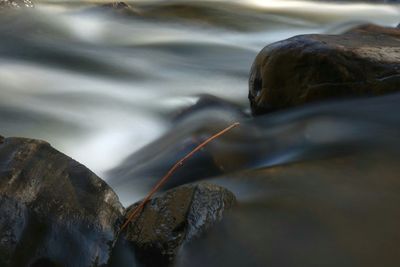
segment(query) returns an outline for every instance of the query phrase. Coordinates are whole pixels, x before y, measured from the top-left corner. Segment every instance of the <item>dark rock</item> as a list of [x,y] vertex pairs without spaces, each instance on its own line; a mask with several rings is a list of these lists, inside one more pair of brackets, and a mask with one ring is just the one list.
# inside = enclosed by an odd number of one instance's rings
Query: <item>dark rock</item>
[[[185,138],[175,134],[184,129],[177,124],[173,131],[154,142],[135,152],[129,156],[117,167],[109,171],[107,175],[109,184],[118,194],[122,203],[126,205],[132,204],[132,191],[141,198],[152,188],[159,178],[163,176],[174,164],[201,143],[203,140],[201,134],[193,134],[194,138]],[[187,183],[192,183],[206,177],[211,177],[221,175],[224,171],[215,159],[215,153],[211,152],[210,147],[206,147],[194,155],[180,168],[174,173],[173,177],[164,184],[160,191],[165,191]],[[192,117],[190,122],[195,121]],[[171,144],[166,146],[165,144]]]
[[242,111],[241,107],[233,103],[213,95],[206,94],[198,95],[198,101],[194,104],[190,106],[177,111],[173,114],[172,118],[175,123],[184,120],[193,116],[193,115],[198,116],[202,113],[221,112],[230,112],[233,114],[237,114],[238,117],[245,117],[248,115],[243,112]]
[[125,2],[111,2],[113,3],[108,3],[93,7],[86,9],[85,12],[115,12],[120,15],[137,15],[137,10],[133,7]]
[[82,165],[54,149],[47,143],[42,141],[22,138],[4,138],[0,135],[0,266],[25,266],[29,267],[42,266],[130,266],[138,259],[147,266],[167,266],[171,264],[182,244],[201,234],[222,218],[223,212],[234,205],[236,199],[232,193],[221,187],[205,183],[194,185],[186,185],[170,190],[150,201],[136,221],[132,223],[113,246],[120,226],[122,222],[124,210],[114,192],[98,177]]
[[110,251],[124,211],[115,194],[109,186],[84,166],[54,149],[47,143],[42,141],[20,138],[0,138],[0,266],[30,266],[103,266],[108,263]]
[[138,12],[132,5],[125,2],[112,2],[108,3],[91,6],[82,10],[83,14],[87,14],[96,13],[94,14],[102,13],[106,13],[110,15],[127,16],[137,16]]
[[[390,152],[385,148],[380,151],[363,150],[356,153],[315,160],[303,160],[293,164],[283,164],[256,170],[249,170],[229,176],[229,182],[235,181],[235,188],[249,187],[251,193],[244,202],[223,218],[222,222],[214,227],[205,235],[183,247],[176,261],[175,267],[204,267],[283,266],[292,267],[296,266],[353,267],[400,266],[399,248],[400,240],[400,231],[398,224],[400,217],[400,169],[398,144]],[[382,131],[375,137],[384,139],[388,132]]]
[[33,8],[34,6],[33,2],[30,0],[0,0],[0,9],[3,8],[20,8],[24,7]]
[[[379,35],[386,35],[391,36],[396,38],[400,38],[400,32],[397,28],[383,27],[372,24],[365,24],[353,28],[346,32],[344,33],[347,34],[371,34],[376,36],[374,37],[382,37]],[[374,44],[379,46],[379,40],[377,44]]]
[[103,4],[101,7],[107,8],[118,9],[123,9],[131,7],[126,3],[124,2],[114,2],[112,3]]
[[[138,259],[146,266],[168,266],[172,264],[178,251],[183,243],[190,240],[203,233],[222,218],[224,212],[232,207],[236,202],[236,198],[231,192],[226,189],[216,185],[205,183],[184,185],[166,192],[160,196],[153,199],[147,204],[138,218],[128,226],[127,230],[124,234],[125,239],[135,251]],[[129,208],[130,211],[139,204],[136,204]]]
[[400,30],[395,28],[386,28],[373,25],[366,25],[352,30],[342,35],[302,35],[272,44],[264,48],[257,56],[252,67],[249,82],[249,98],[253,114],[261,114],[276,110],[300,105],[311,102],[336,98],[379,95],[400,90]]

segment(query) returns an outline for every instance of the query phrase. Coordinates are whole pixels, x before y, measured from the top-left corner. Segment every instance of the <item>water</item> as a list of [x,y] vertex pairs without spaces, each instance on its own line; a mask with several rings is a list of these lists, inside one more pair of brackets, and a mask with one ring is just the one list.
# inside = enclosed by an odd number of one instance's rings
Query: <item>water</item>
[[[308,257],[335,259],[331,265],[363,264],[368,266],[374,262],[359,251],[343,250],[341,246],[358,246],[385,256],[388,263],[393,259],[392,250],[382,251],[387,245],[377,248],[379,233],[386,237],[399,235],[390,223],[368,222],[362,230],[373,232],[372,245],[364,245],[361,232],[352,235],[351,242],[345,238],[347,231],[362,221],[363,213],[367,219],[377,215],[388,221],[395,210],[392,206],[400,192],[396,179],[399,142],[399,95],[304,107],[251,119],[247,97],[247,82],[249,69],[256,55],[266,44],[299,34],[312,33],[340,33],[359,23],[372,22],[389,26],[398,25],[400,18],[400,6],[392,4],[343,4],[301,1],[246,1],[161,2],[133,2],[134,10],[120,13],[96,8],[85,2],[41,1],[34,10],[0,14],[0,132],[3,136],[20,136],[47,140],[56,148],[86,165],[107,181],[115,189],[124,205],[128,205],[141,198],[175,161],[204,139],[233,122],[240,121],[242,126],[209,145],[178,171],[166,188],[192,181],[210,178],[235,192],[242,205],[231,221],[212,236],[195,243],[184,252],[180,264],[187,265],[188,258],[202,266],[216,266],[230,259],[230,266],[262,266],[266,263],[284,265],[285,251],[295,259],[300,252],[306,255],[298,261],[309,265]],[[306,216],[310,200],[318,203],[311,207],[320,218],[319,224]],[[371,195],[381,193],[378,203],[386,208],[369,210]],[[210,249],[221,252],[205,261],[201,255]],[[301,199],[298,206],[279,199],[289,197]],[[365,176],[369,177],[362,188],[355,187]],[[348,207],[340,200],[342,195],[352,204]],[[322,213],[328,206],[336,211],[331,214]],[[261,248],[266,247],[276,254],[264,254]],[[274,226],[285,236],[273,234]],[[245,256],[237,258],[229,255],[238,255],[238,248]],[[341,262],[349,256],[355,255],[353,261]],[[336,233],[343,239],[335,240],[331,233]],[[375,179],[381,179],[382,185],[377,188]],[[383,233],[375,232],[383,227],[389,229]],[[233,246],[227,246],[222,240],[228,240]],[[300,233],[310,233],[308,239]],[[279,241],[275,248],[269,244]]]
[[23,136],[47,140],[55,147],[83,163],[104,177],[105,171],[115,166],[128,155],[164,134],[172,127],[171,115],[197,102],[199,94],[209,94],[237,104],[242,108],[247,108],[247,78],[251,63],[258,51],[268,43],[298,34],[314,32],[338,32],[360,21],[371,21],[386,25],[396,25],[400,12],[398,6],[354,4],[348,6],[294,1],[249,1],[236,4],[232,2],[186,4],[189,10],[203,11],[196,19],[185,18],[172,3],[168,2],[171,7],[165,15],[159,9],[160,3],[142,3],[148,13],[147,18],[124,16],[110,12],[85,11],[78,5],[49,2],[37,5],[37,9],[24,12],[23,16],[16,14],[1,14],[0,34],[1,41],[0,78],[1,98],[0,102],[2,134],[6,136]]

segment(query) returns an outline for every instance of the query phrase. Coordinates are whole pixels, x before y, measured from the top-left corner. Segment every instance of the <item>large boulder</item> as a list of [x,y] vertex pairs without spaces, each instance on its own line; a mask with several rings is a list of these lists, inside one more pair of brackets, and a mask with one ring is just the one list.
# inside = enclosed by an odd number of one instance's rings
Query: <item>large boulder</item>
[[379,95],[396,91],[400,89],[400,28],[388,28],[372,25],[364,25],[341,35],[301,35],[266,46],[257,56],[252,66],[249,81],[249,98],[253,115],[261,114],[276,110],[300,105],[311,102],[336,98]]
[[81,266],[105,266],[108,262],[111,248],[123,216],[124,210],[112,189],[103,181],[84,166],[56,150],[47,143],[42,141],[22,138],[6,138],[0,137],[0,266],[40,267],[64,266],[68,267]]
[[[133,249],[139,261],[146,266],[170,266],[174,261],[179,250],[184,243],[202,234],[217,222],[221,220],[225,211],[229,209],[236,203],[236,199],[233,193],[222,187],[216,185],[204,183],[184,185],[170,190],[159,196],[154,198],[147,204],[141,213],[127,228],[120,239]],[[139,204],[134,204],[128,209],[128,213]]]

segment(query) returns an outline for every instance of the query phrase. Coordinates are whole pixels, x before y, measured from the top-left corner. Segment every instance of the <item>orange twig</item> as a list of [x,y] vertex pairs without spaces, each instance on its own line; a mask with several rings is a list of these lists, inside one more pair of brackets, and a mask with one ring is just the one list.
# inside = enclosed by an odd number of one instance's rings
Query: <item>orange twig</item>
[[163,178],[159,180],[159,181],[153,188],[150,192],[143,200],[130,214],[120,229],[121,233],[129,224],[143,209],[145,205],[158,190],[173,174],[179,167],[183,165],[184,162],[209,143],[232,129],[238,126],[240,124],[237,122],[222,130],[210,137],[200,144],[180,160],[171,168]]

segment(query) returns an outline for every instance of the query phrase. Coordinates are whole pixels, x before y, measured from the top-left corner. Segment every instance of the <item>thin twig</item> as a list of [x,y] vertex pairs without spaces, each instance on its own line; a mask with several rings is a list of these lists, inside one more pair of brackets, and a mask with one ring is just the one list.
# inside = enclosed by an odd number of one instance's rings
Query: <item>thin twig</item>
[[143,200],[130,214],[124,223],[121,227],[119,232],[122,232],[129,224],[143,209],[145,205],[159,189],[160,187],[164,185],[166,181],[170,178],[177,169],[182,166],[184,162],[212,141],[217,138],[239,125],[240,123],[236,122],[210,137],[200,144],[185,156],[176,163],[166,174],[153,188],[150,192]]

